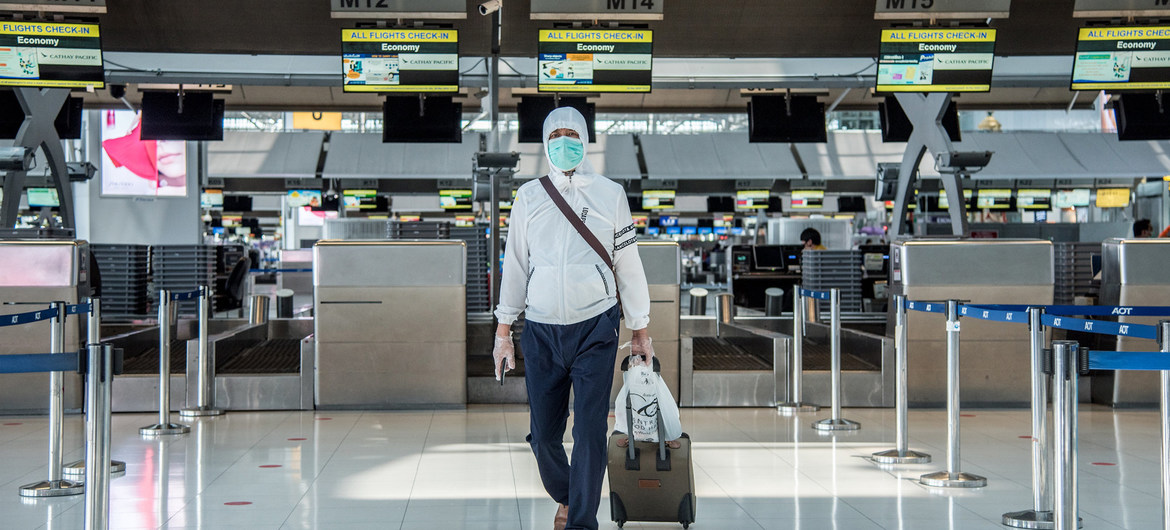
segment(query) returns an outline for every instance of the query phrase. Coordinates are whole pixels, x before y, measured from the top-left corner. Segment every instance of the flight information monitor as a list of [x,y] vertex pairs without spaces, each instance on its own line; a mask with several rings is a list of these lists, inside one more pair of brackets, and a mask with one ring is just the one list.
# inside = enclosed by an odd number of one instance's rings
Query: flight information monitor
[[1131,193],[1129,188],[1107,188],[1096,190],[1096,207],[1101,208],[1119,208],[1129,206]]
[[1147,26],[1143,27],[1100,27],[1080,29],[1074,61],[1071,90],[1157,90],[1170,88],[1170,26]]
[[820,209],[823,207],[824,195],[824,190],[792,190],[791,208],[796,209]]
[[342,29],[343,91],[348,92],[457,92],[459,87],[458,31],[450,29],[435,30],[425,29]]
[[1073,189],[1071,190],[1063,190],[1057,191],[1055,195],[1054,206],[1061,209],[1065,208],[1086,207],[1090,205],[1091,189]]
[[769,208],[770,194],[769,190],[737,190],[736,197],[735,210],[752,210],[765,209]]
[[469,189],[447,189],[439,191],[439,197],[440,207],[445,210],[468,210],[472,209],[473,203],[473,192]]
[[1051,210],[1052,206],[1052,189],[1021,189],[1017,191],[1017,202],[1018,208],[1025,210]]
[[[949,210],[949,199],[946,194],[945,190],[940,190],[938,198],[938,206],[940,210]],[[968,208],[972,208],[971,200],[974,194],[973,190],[964,188],[963,193]]]
[[373,210],[377,208],[377,194],[376,190],[371,190],[356,189],[352,190],[344,190],[342,196],[343,204],[346,210]]
[[538,50],[538,90],[557,92],[603,92],[626,93],[651,92],[651,79],[653,31],[649,30],[613,30],[547,29],[540,31]]
[[4,21],[0,23],[0,85],[7,86],[73,88],[104,88],[104,71],[99,28],[98,24],[80,24]]
[[884,29],[881,35],[876,88],[878,92],[986,92],[990,90],[997,30],[988,28],[924,28]]
[[675,208],[675,190],[644,190],[642,193],[642,210],[669,209]]
[[1012,189],[979,189],[976,199],[976,207],[979,209],[1012,209]]
[[28,188],[27,191],[28,206],[31,208],[48,207],[60,207],[58,190],[54,188]]

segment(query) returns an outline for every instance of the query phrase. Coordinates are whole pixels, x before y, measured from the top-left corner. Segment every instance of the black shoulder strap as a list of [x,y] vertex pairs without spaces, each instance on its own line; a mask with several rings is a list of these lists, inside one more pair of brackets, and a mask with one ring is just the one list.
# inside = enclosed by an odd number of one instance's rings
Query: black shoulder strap
[[589,245],[602,259],[607,266],[612,270],[614,266],[612,259],[602,244],[580,219],[576,215],[560,193],[555,187],[548,176],[544,176],[539,179],[545,190],[553,201],[572,225],[580,234]]

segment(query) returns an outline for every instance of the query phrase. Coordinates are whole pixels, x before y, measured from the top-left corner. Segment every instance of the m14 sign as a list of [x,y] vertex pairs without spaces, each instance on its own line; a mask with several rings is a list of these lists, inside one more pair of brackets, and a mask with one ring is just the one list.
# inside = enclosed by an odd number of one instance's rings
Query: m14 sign
[[663,0],[530,0],[530,18],[534,20],[663,20]]

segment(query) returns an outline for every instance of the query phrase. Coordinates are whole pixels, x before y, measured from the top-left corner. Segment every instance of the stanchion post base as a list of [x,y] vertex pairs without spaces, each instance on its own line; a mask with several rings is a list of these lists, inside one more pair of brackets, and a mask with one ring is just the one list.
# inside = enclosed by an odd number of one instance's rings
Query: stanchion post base
[[194,408],[187,408],[180,410],[179,415],[183,417],[201,417],[218,416],[224,414],[225,411],[221,409],[200,407],[196,407]]
[[52,497],[78,495],[85,493],[83,483],[66,480],[58,480],[56,481],[44,481],[23,486],[19,490],[21,497]]
[[190,432],[190,427],[182,424],[168,423],[170,424],[157,424],[140,428],[139,433],[143,436],[154,436],[169,435],[186,434]]
[[872,453],[871,459],[880,464],[923,464],[932,462],[931,455],[915,451],[908,450],[903,453],[895,449],[885,451]]
[[786,415],[791,414],[815,412],[820,411],[820,406],[813,404],[806,403],[800,402],[802,403],[781,403],[776,406],[778,412]]
[[822,431],[847,431],[858,430],[862,427],[860,423],[846,419],[825,419],[813,423],[812,427],[817,430]]
[[[1023,511],[1005,513],[1002,517],[1002,524],[1007,526],[1032,530],[1049,530],[1053,529],[1055,525],[1053,515],[1051,511],[1038,512],[1034,510],[1025,510]],[[1078,517],[1078,528],[1083,528],[1083,519]]]
[[[75,477],[84,477],[85,473],[85,460],[80,460],[75,462],[70,463],[63,466],[62,471],[64,475]],[[124,474],[126,470],[126,465],[123,461],[111,460],[110,473],[114,475]]]
[[932,487],[963,488],[972,488],[985,487],[987,484],[987,478],[980,476],[961,472],[953,474],[946,471],[934,472],[936,473],[925,474],[920,477],[919,482],[924,485]]

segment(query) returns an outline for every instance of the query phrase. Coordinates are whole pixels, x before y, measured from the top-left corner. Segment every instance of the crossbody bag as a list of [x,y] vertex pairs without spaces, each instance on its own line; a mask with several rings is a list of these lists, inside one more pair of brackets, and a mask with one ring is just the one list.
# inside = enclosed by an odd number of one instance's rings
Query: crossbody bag
[[548,176],[544,176],[538,179],[554,203],[560,210],[565,217],[587,243],[601,258],[611,271],[614,278],[614,285],[620,313],[622,312],[620,291],[617,286],[617,279],[613,261],[603,245],[579,217],[575,213],[561,194],[555,187]]

